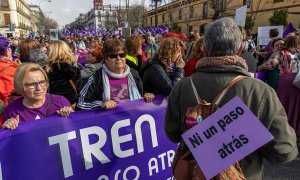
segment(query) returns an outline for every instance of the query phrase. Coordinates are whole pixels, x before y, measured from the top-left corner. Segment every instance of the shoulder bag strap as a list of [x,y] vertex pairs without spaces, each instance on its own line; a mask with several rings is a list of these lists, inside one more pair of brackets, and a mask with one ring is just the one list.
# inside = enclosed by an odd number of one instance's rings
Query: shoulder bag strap
[[198,94],[192,79],[192,77],[189,77],[193,91],[194,96],[196,99],[198,104],[200,104],[201,100]]
[[75,85],[73,81],[73,80],[70,79],[69,82],[74,90],[76,95],[77,97],[78,95],[77,90]]
[[231,82],[227,84],[223,90],[213,99],[212,103],[214,107],[218,106],[218,105],[221,101],[224,96],[227,92],[229,88],[239,81],[245,78],[247,76],[238,76],[234,78]]
[[0,73],[2,73],[2,72],[12,66],[10,65],[8,66],[7,66],[4,68],[0,70]]
[[50,98],[47,104],[47,107],[45,117],[49,117],[48,116],[52,102],[52,94],[50,94]]

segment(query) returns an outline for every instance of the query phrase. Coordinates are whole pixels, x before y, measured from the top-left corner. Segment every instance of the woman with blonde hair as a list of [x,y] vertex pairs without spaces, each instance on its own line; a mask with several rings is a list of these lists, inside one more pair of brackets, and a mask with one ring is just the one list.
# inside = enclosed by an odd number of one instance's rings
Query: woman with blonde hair
[[80,89],[81,85],[81,77],[80,70],[77,66],[77,60],[76,56],[71,53],[69,46],[65,42],[58,40],[59,41],[54,41],[50,43],[48,50],[48,63],[46,67],[47,72],[49,77],[50,93],[64,96],[65,98],[69,100],[71,104],[72,104],[74,108],[78,99],[78,93]]
[[155,54],[153,58],[148,60],[141,69],[140,74],[142,76],[144,91],[146,93],[152,93],[156,95],[160,94],[168,96],[175,84],[181,80],[184,76],[184,69],[185,63],[182,57],[182,53],[185,48],[183,42],[178,39],[173,37],[168,37],[170,38],[163,39]]
[[57,114],[64,116],[69,116],[73,110],[70,103],[64,97],[47,93],[48,85],[49,87],[47,74],[41,66],[37,64],[33,63],[24,63],[17,68],[14,78],[14,86],[18,94],[22,94],[22,97],[15,100],[10,103],[5,109],[3,115],[4,123],[2,128],[13,129],[17,128],[18,124],[25,122],[39,119]]

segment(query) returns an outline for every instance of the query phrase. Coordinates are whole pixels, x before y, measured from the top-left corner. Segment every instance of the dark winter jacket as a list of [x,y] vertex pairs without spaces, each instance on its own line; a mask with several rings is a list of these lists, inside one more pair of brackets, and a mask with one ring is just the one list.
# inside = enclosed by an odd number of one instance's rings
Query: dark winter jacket
[[[79,100],[77,106],[77,108],[82,110],[86,109],[90,109],[99,108],[101,107],[103,98],[102,99],[103,89],[102,72],[102,68],[100,68],[94,75],[89,78],[87,82],[82,89],[79,95]],[[134,79],[138,89],[141,95],[143,95],[143,91],[142,82],[137,71],[131,68],[130,67],[130,71]]]
[[155,59],[151,62],[147,61],[142,65],[140,72],[141,77],[143,81],[144,92],[147,93],[153,93],[156,95],[161,94],[159,95],[164,95],[168,96],[170,93],[175,84],[181,80],[184,76],[184,69],[175,67],[174,72],[172,73],[167,73],[164,68],[164,66],[159,60]]
[[78,100],[78,98],[74,89],[69,81],[71,79],[76,87],[77,94],[78,93],[79,93],[81,86],[81,77],[80,70],[76,67],[72,66],[67,63],[63,62],[61,63],[54,63],[51,68],[50,72],[48,72],[49,82],[49,90],[50,94],[54,94],[63,96],[72,104],[76,103]]
[[[136,61],[137,62],[132,62],[134,61],[130,60],[130,58],[126,58],[126,64],[131,68],[136,69],[134,70],[139,71],[141,67],[142,63],[142,56],[140,55],[138,55],[137,58],[135,58],[131,56],[130,57],[135,59]],[[129,56],[128,54],[127,57]]]

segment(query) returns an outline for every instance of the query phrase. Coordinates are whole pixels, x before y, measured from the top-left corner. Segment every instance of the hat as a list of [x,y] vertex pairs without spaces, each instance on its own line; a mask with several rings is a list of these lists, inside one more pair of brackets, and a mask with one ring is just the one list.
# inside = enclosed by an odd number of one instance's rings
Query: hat
[[9,46],[9,42],[8,42],[7,38],[6,38],[2,36],[0,38],[0,56],[3,56],[4,55],[6,51]]
[[30,62],[38,64],[43,67],[46,66],[48,56],[47,58],[47,56],[43,49],[34,49],[30,51]]

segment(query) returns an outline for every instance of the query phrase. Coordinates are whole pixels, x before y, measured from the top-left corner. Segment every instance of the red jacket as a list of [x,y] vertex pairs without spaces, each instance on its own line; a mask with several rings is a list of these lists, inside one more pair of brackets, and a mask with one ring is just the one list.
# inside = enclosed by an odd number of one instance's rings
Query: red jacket
[[195,70],[197,62],[197,59],[196,59],[192,57],[193,58],[190,58],[187,62],[187,63],[184,68],[185,73],[185,77],[188,77],[192,75],[192,74]]
[[[8,105],[8,101],[7,100],[11,93],[14,89],[14,76],[16,69],[19,65],[19,64],[11,60],[9,60],[5,58],[0,58],[0,100],[4,102],[6,107],[7,103]],[[0,116],[0,124],[2,124],[2,116]]]
[[7,60],[6,58],[0,58],[0,100],[2,100],[7,106],[7,102],[6,101],[9,96],[14,89],[14,76],[16,69],[19,65],[19,64],[11,60]]

